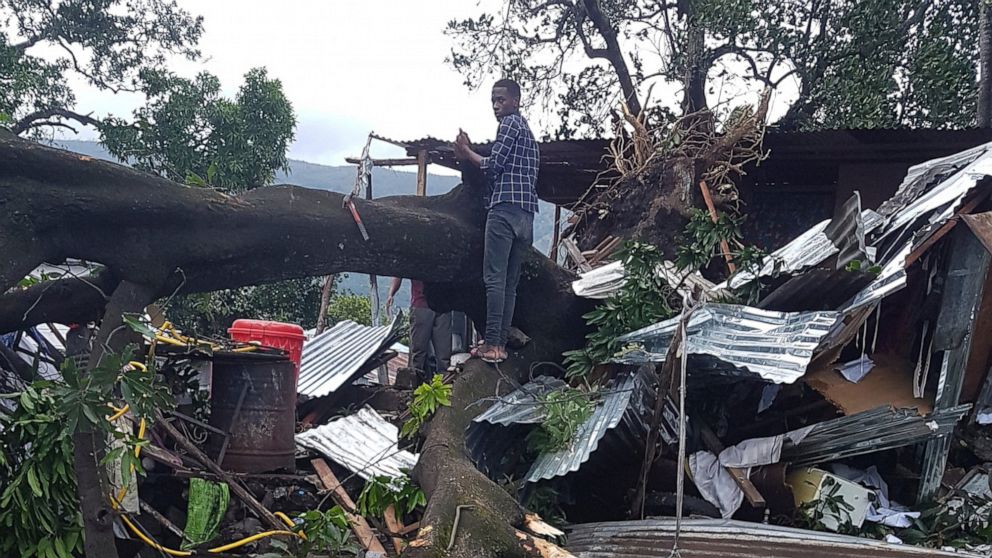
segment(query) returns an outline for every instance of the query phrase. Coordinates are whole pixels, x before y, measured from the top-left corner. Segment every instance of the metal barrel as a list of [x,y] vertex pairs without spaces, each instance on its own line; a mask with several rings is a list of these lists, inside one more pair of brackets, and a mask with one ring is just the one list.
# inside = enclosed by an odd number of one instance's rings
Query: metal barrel
[[245,353],[217,352],[213,359],[210,425],[229,434],[225,436],[215,433],[211,434],[208,452],[225,470],[248,473],[295,469],[295,412],[296,404],[295,365],[285,356]]

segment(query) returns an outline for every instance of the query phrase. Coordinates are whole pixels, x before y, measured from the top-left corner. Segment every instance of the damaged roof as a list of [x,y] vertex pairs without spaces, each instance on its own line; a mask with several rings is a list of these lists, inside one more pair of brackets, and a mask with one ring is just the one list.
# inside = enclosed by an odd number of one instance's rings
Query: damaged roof
[[[803,375],[817,347],[838,322],[841,314],[834,311],[796,312],[778,312],[739,305],[707,303],[692,313],[687,325],[687,351],[695,360],[690,369],[693,375],[705,372],[727,375],[753,374],[767,381],[778,383],[793,383]],[[614,361],[629,364],[664,362],[680,319],[676,317],[619,337],[619,341],[627,345],[637,345],[636,349],[626,351]]]
[[300,366],[300,373],[298,383],[298,393],[312,397],[321,397],[333,392],[348,382],[365,369],[368,362],[387,350],[400,336],[398,316],[388,325],[376,327],[365,326],[350,320],[341,321],[328,330],[304,343]]
[[[604,459],[618,460],[625,456],[637,454],[633,447],[614,452],[629,441],[643,439],[648,430],[648,422],[653,406],[653,390],[649,388],[650,374],[643,370],[636,373],[628,373],[614,378],[604,390],[592,414],[579,427],[567,449],[551,453],[542,453],[535,458],[526,475],[527,482],[535,482],[569,474],[580,469],[603,444],[612,446],[609,452],[604,450]],[[519,444],[526,431],[514,427],[518,425],[536,425],[545,419],[543,397],[553,391],[563,389],[568,386],[561,380],[545,376],[540,377],[501,398],[474,420],[467,433],[466,444],[473,458],[489,476],[498,475],[498,459],[504,455],[504,444]],[[677,427],[677,414],[670,400],[665,409],[662,436],[668,444],[674,441]]]

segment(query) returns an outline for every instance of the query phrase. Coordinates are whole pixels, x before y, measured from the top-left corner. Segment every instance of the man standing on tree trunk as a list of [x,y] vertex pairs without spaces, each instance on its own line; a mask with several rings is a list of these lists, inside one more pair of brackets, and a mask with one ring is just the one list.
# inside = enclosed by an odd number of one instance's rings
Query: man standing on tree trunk
[[488,362],[500,362],[507,357],[506,342],[513,315],[522,262],[533,241],[533,220],[538,208],[536,185],[539,166],[539,148],[526,121],[519,113],[521,95],[520,86],[514,80],[502,79],[494,84],[491,97],[493,110],[499,123],[496,138],[489,157],[483,157],[472,150],[469,137],[461,130],[455,142],[455,154],[461,160],[468,161],[486,173],[489,185],[483,271],[487,297],[487,319],[485,329],[485,342],[473,353]]

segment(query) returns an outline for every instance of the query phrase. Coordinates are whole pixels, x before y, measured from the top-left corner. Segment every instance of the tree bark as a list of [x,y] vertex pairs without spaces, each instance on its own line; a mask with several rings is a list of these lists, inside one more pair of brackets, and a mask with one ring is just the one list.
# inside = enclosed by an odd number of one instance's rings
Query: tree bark
[[[180,185],[121,166],[0,135],[0,239],[14,232],[35,240],[34,249],[20,243],[0,244],[0,259],[16,271],[2,276],[1,293],[41,262],[78,258],[103,264],[109,271],[99,277],[100,290],[78,279],[11,291],[0,297],[0,325],[20,328],[35,320],[79,321],[79,316],[92,316],[106,303],[99,291],[114,292],[100,336],[116,330],[122,308],[133,308],[174,292],[195,292],[237,287],[297,277],[357,272],[425,280],[428,300],[435,309],[461,309],[481,324],[486,303],[481,278],[484,179],[475,169],[464,172],[465,183],[445,196],[384,198],[376,201],[354,200],[371,237],[365,242],[338,194],[289,186],[263,188],[237,196]],[[408,556],[445,554],[459,504],[474,507],[463,511],[451,556],[535,556],[548,548],[516,530],[524,522],[521,506],[474,468],[464,451],[464,428],[486,405],[473,405],[481,398],[494,396],[502,374],[489,366],[473,360],[454,384],[452,406],[439,411],[431,425],[416,474],[429,498],[424,525],[432,527],[419,547],[410,547]],[[581,316],[592,307],[591,301],[575,297],[570,288],[573,277],[533,249],[523,268],[514,323],[534,338],[527,351],[501,366],[503,375],[525,379],[534,360],[560,361],[562,351],[581,346],[587,328]],[[106,520],[105,494],[95,487],[85,500],[96,520]],[[95,458],[91,443],[80,443],[79,466],[86,468]],[[125,302],[115,302],[122,288],[135,289],[134,285],[153,285]],[[80,487],[98,486],[88,469]],[[69,303],[70,310],[56,308],[58,301]]]
[[[113,529],[114,513],[107,498],[111,491],[106,475],[106,468],[98,463],[105,451],[106,441],[101,433],[84,420],[80,420],[73,436],[74,452],[74,463],[80,507],[85,532],[84,547],[87,558],[117,558]],[[141,340],[123,324],[123,313],[142,312],[145,306],[154,300],[157,289],[125,281],[115,289],[107,305],[106,316],[102,323],[87,364],[87,374],[99,367],[103,357],[109,353],[120,353],[129,342]]]

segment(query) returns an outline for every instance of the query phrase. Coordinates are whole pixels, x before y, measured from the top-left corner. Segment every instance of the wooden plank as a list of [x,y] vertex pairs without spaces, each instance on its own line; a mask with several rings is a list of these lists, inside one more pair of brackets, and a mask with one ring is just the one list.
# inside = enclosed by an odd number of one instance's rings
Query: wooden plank
[[[711,219],[714,223],[718,223],[718,215],[708,187],[705,181],[700,181],[699,185],[706,205],[710,213]],[[731,275],[736,271],[736,267],[731,256],[729,243],[725,238],[719,242]]]
[[176,442],[181,447],[195,459],[204,465],[208,470],[221,478],[229,487],[231,491],[271,529],[282,531],[286,529],[286,525],[278,519],[267,509],[244,487],[192,443],[167,420],[159,411],[156,415],[156,426],[161,426]]
[[344,509],[352,529],[362,546],[370,552],[385,555],[385,549],[376,537],[364,517],[353,513],[356,507],[353,501],[325,461],[321,458],[312,459],[311,463],[321,480],[325,488],[330,491],[332,498]]
[[[746,470],[737,468],[725,467],[736,483],[741,489],[745,497],[752,506],[756,508],[762,508],[766,506],[766,501],[749,479]],[[724,445],[708,426],[701,422],[698,423],[702,440],[709,450],[718,456],[723,451]]]
[[[410,157],[412,158],[394,158],[372,159],[372,163],[373,167],[413,166],[419,164],[418,159]],[[346,162],[350,164],[361,164],[361,158],[347,157]]]
[[420,150],[417,155],[417,163],[418,167],[417,178],[417,185],[416,196],[426,196],[427,180],[428,152],[425,150]]
[[565,248],[567,253],[580,272],[586,272],[591,271],[592,267],[588,263],[586,259],[581,253],[572,237],[569,237],[562,240],[562,244]]
[[[386,509],[384,515],[384,519],[387,526],[391,533],[398,534],[402,532],[405,527],[398,517],[396,513],[394,505],[389,505]],[[405,543],[401,538],[394,536],[391,540],[395,549],[398,554],[402,553]]]

